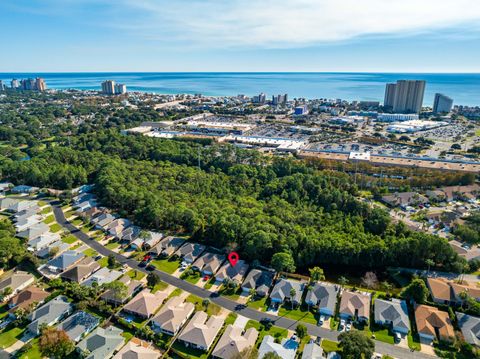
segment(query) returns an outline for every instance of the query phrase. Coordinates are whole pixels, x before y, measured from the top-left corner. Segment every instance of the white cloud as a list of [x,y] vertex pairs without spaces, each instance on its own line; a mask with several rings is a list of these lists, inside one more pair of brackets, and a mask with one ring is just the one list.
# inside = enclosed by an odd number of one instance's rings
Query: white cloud
[[290,0],[165,0],[122,0],[136,14],[123,24],[124,28],[135,31],[151,39],[180,41],[195,45],[201,45],[239,47],[291,47],[342,41],[364,36],[405,36],[414,33],[435,31],[444,29],[459,28],[467,32],[477,32],[479,27],[472,29],[473,24],[480,19],[480,1],[476,0]]

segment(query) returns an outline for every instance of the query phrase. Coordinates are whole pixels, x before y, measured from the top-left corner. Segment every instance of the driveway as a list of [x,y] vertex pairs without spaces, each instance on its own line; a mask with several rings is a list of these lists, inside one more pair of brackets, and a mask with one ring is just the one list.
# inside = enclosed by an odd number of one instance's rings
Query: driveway
[[[231,300],[187,282],[159,270],[153,272],[158,275],[161,280],[168,284],[195,295],[201,298],[208,298],[214,303],[228,310],[253,320],[260,321],[264,318],[268,318],[274,321],[276,326],[286,329],[294,331],[299,322],[285,317],[280,317],[267,313],[263,313],[251,308],[239,306],[237,302]],[[69,231],[80,240],[101,254],[105,256],[113,255],[117,261],[130,267],[145,273],[149,273],[146,269],[138,266],[139,262],[114,252],[106,248],[98,242],[94,240],[67,221],[60,206],[53,201],[51,203],[57,223]],[[398,358],[413,359],[432,359],[431,355],[415,352],[400,347],[376,341],[376,351]],[[318,336],[333,341],[338,341],[338,332],[336,332],[310,324],[302,322],[307,328],[309,334],[316,337]]]

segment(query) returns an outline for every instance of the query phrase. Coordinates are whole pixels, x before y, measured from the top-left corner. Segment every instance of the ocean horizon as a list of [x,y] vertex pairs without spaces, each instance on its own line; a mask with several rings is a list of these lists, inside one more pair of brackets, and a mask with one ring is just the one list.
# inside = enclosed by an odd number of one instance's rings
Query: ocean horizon
[[126,84],[128,91],[134,91],[163,94],[201,94],[207,96],[234,96],[240,94],[251,96],[264,92],[269,96],[286,93],[292,98],[305,98],[309,99],[320,98],[367,101],[383,101],[385,88],[385,84],[402,79],[427,80],[424,106],[431,106],[435,93],[442,93],[454,99],[454,104],[461,105],[476,106],[480,105],[480,73],[384,73],[362,72],[64,72],[56,73],[34,72],[20,73],[0,73],[0,79],[8,85],[12,77],[17,79],[40,76],[45,79],[48,88],[57,89],[100,90],[102,81],[109,79]]

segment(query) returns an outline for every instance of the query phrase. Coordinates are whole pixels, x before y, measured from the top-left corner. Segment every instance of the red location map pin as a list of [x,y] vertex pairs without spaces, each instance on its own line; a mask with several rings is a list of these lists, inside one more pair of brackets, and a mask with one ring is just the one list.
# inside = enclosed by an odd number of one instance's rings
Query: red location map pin
[[239,257],[238,253],[234,252],[232,252],[228,255],[228,259],[231,265],[234,266],[236,265],[239,259]]

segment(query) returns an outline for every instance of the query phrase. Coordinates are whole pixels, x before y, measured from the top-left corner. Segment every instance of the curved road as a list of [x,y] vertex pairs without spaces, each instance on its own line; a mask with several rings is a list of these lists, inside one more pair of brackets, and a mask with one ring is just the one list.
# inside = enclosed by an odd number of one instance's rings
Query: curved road
[[[207,298],[212,302],[230,311],[235,312],[247,318],[259,321],[263,318],[269,318],[275,321],[276,326],[294,331],[299,322],[285,317],[281,317],[257,311],[248,307],[241,306],[236,302],[216,294],[161,271],[155,269],[154,273],[158,275],[162,281],[202,298]],[[150,273],[145,268],[139,267],[139,262],[133,259],[127,258],[120,254],[106,248],[98,242],[90,238],[89,236],[67,221],[61,208],[55,201],[50,202],[57,222],[71,233],[77,238],[102,255],[105,256],[113,255],[121,264],[126,264],[130,267],[145,273]],[[433,356],[418,352],[413,352],[408,349],[378,341],[375,341],[376,348],[376,352],[393,356],[397,358],[416,359],[432,359]],[[337,341],[339,332],[333,331],[310,324],[302,322],[300,322],[306,326],[310,335],[317,336],[330,340]]]

